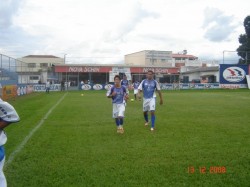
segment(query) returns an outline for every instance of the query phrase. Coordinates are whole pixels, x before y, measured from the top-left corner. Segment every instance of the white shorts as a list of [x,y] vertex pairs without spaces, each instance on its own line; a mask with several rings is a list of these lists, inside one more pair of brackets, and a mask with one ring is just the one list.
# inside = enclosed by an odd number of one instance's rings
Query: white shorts
[[155,111],[156,105],[155,107],[156,103],[156,100],[154,96],[153,98],[147,99],[143,99],[143,110],[144,112],[149,111]]
[[124,117],[125,109],[125,103],[118,104],[114,103],[113,104],[113,118],[122,117]]
[[138,94],[138,89],[134,89],[134,94]]

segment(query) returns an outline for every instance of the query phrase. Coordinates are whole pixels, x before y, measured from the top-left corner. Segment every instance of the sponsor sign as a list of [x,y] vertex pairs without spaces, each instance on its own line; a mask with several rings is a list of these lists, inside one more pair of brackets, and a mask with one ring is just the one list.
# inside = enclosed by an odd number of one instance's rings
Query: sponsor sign
[[220,65],[220,84],[246,84],[246,77],[248,70],[248,66],[246,65],[237,65],[227,64],[224,64]]
[[17,85],[5,85],[7,86],[3,86],[2,89],[2,99],[5,100],[14,99],[17,95]]
[[25,86],[20,86],[19,88],[18,86],[17,93],[18,96],[25,95],[27,92],[27,87]]
[[104,87],[100,84],[95,84],[94,86],[93,84],[93,89],[96,90],[102,90],[103,88]]
[[216,89],[220,88],[220,84],[218,83],[206,83],[208,84],[204,84],[204,88],[209,89]]
[[[46,87],[45,84],[41,84],[37,85],[33,85],[33,91],[38,92],[45,92],[46,91]],[[50,87],[50,91],[60,91],[61,85],[59,84],[52,84]]]
[[161,89],[164,90],[173,90],[173,84],[168,84],[164,83],[166,84],[160,84]]
[[236,89],[243,88],[247,88],[247,84],[220,84],[220,88],[227,89]]
[[84,90],[91,90],[92,86],[91,88],[91,85],[87,84],[85,84],[81,86],[81,89]]
[[114,85],[110,84],[108,84],[103,87],[107,90],[112,89],[110,88]]
[[195,89],[204,89],[205,85],[203,84],[195,83],[191,83],[190,86],[190,88]]
[[157,74],[159,73],[162,74],[179,74],[179,68],[177,67],[166,68],[164,67],[130,67],[104,66],[74,66],[68,65],[70,66],[64,66],[56,65],[55,68],[55,72],[59,73],[62,72],[82,73],[107,73],[111,71],[112,72],[117,72],[129,74],[132,73],[147,73],[148,70],[151,70]]
[[187,83],[181,83],[180,85],[180,89],[189,89],[189,84]]
[[96,73],[105,73],[111,71],[112,68],[110,67],[106,67],[90,66],[55,66],[55,72],[65,72],[82,73],[86,73],[90,72],[91,74],[91,72]]

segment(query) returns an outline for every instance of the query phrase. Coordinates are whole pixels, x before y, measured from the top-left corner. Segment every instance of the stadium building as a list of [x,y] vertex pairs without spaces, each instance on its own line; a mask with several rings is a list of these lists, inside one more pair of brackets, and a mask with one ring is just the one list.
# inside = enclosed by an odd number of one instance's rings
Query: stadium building
[[161,83],[175,83],[180,81],[180,71],[181,67],[192,67],[196,68],[201,67],[206,67],[208,63],[213,66],[218,64],[218,62],[206,62],[199,60],[198,57],[192,55],[188,55],[186,50],[184,50],[180,53],[174,54],[170,51],[146,50],[141,51],[125,55],[124,64],[99,65],[87,64],[82,65],[76,64],[59,64],[55,65],[55,71],[58,75],[58,80],[63,80],[67,82],[71,82],[72,85],[78,85],[82,80],[84,83],[105,84],[113,81],[114,75],[119,74],[121,75],[126,74],[128,79],[132,81],[139,80],[139,81],[145,78],[145,75],[148,70],[153,70],[155,73],[155,79]]
[[73,83],[71,85],[78,85],[82,81],[85,83],[102,84],[106,84],[113,81],[114,76],[118,74],[122,76],[125,74],[130,81],[138,80],[140,81],[145,78],[145,75],[148,70],[151,70],[155,72],[156,79],[161,82],[167,81],[172,82],[177,81],[179,77],[179,67],[160,67],[156,66],[152,67],[148,66],[137,66],[115,65],[72,65],[67,64],[63,65],[55,65],[55,71],[58,75],[58,79]]

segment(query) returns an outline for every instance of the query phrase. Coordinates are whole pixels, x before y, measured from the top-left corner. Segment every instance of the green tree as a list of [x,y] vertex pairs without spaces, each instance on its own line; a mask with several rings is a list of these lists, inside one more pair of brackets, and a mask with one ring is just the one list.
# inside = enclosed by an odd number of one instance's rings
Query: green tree
[[239,43],[241,44],[237,49],[237,53],[241,58],[239,60],[239,64],[250,64],[250,16],[247,16],[244,20],[243,24],[245,28],[245,34],[241,34],[239,37]]

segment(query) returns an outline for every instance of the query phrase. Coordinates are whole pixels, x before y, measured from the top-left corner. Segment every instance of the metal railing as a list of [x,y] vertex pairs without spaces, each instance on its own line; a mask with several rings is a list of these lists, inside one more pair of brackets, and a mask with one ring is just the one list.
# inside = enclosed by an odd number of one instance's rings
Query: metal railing
[[26,63],[16,59],[3,54],[0,54],[0,81],[1,85],[16,84],[24,84],[31,83],[27,77],[28,76],[33,76],[31,75],[38,76],[38,72],[34,71],[34,68],[28,68]]

